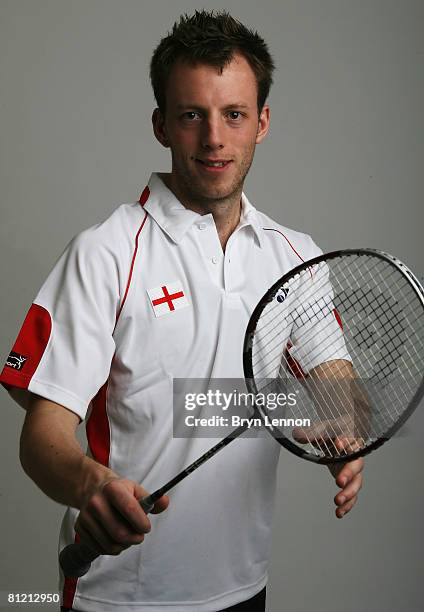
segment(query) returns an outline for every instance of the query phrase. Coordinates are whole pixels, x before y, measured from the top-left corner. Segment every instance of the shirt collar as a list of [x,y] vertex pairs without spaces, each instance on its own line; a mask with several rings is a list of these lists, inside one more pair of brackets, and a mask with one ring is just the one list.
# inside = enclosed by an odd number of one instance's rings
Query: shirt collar
[[261,223],[258,212],[248,199],[246,195],[242,192],[242,209],[241,216],[238,228],[246,226],[250,226],[252,229],[260,247],[262,247],[264,243],[264,230]]
[[[190,227],[197,221],[203,217],[200,214],[185,208],[181,202],[176,198],[172,191],[168,189],[157,173],[152,173],[147,186],[140,199],[143,206],[167,235],[176,243],[180,242]],[[251,226],[260,247],[263,245],[263,238],[264,232],[256,211],[243,192],[242,197],[242,210],[239,224],[235,231],[246,226]]]

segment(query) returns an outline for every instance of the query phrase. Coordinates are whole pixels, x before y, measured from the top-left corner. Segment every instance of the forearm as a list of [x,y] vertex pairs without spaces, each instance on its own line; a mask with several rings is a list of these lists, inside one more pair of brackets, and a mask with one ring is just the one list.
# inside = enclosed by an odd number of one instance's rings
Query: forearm
[[85,455],[75,436],[76,428],[78,424],[78,417],[64,408],[47,400],[33,396],[30,400],[26,417],[21,436],[20,457],[23,468],[28,475],[40,488],[44,493],[57,502],[79,508],[90,493],[107,480],[116,476],[114,472]]

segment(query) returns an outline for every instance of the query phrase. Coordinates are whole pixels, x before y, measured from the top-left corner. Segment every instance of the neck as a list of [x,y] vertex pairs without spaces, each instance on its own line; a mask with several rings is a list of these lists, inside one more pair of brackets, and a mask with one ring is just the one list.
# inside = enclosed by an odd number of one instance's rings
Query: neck
[[208,214],[212,214],[223,250],[225,251],[225,247],[230,236],[236,228],[239,223],[241,214],[241,189],[225,198],[217,200],[205,200],[195,199],[187,195],[181,190],[171,174],[159,173],[160,177],[167,187],[178,199],[186,208],[202,215]]

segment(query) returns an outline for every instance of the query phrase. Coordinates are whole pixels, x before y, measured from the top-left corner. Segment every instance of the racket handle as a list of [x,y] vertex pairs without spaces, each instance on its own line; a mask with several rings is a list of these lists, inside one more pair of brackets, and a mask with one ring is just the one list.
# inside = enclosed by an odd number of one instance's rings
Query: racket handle
[[89,571],[91,564],[100,554],[95,552],[86,545],[82,543],[75,543],[67,546],[62,550],[59,556],[59,562],[65,576],[77,578],[84,576]]
[[[74,543],[65,547],[61,552],[59,556],[59,563],[65,576],[77,578],[84,576],[89,570],[93,561],[100,556],[100,553],[94,551],[83,543]],[[154,506],[154,502],[149,495],[138,502],[146,514],[150,512]]]

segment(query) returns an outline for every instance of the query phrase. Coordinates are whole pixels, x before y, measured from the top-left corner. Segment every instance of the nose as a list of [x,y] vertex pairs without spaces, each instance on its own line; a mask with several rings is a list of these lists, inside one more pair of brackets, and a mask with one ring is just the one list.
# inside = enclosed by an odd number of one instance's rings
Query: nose
[[219,117],[210,117],[204,121],[202,126],[201,143],[202,147],[207,150],[213,150],[222,149],[224,146],[224,127]]

